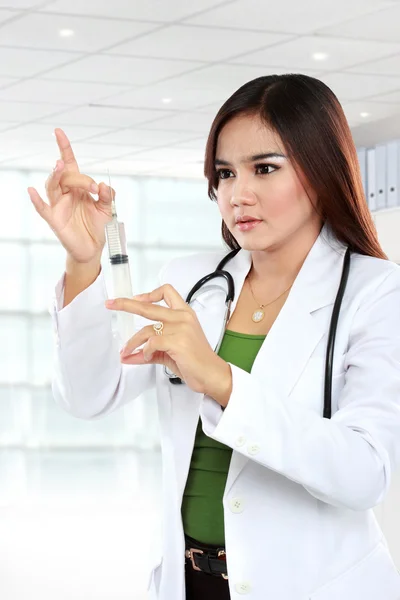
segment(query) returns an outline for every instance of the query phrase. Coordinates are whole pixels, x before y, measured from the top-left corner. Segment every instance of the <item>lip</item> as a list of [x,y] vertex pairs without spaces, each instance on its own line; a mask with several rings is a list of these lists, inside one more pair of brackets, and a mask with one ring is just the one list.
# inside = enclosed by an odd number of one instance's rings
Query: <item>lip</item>
[[240,216],[236,216],[235,221],[236,224],[243,222],[254,221],[258,221],[260,220],[256,218],[249,215],[244,215]]
[[251,219],[253,220],[244,221],[240,221],[236,223],[237,228],[241,231],[248,231],[254,229],[258,224],[262,222],[261,220]]

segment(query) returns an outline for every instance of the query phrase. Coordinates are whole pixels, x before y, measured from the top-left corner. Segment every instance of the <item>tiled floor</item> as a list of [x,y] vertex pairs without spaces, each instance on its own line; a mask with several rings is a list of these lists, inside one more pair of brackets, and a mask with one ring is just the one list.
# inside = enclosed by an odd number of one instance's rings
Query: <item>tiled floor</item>
[[0,599],[6,600],[145,600],[149,561],[148,532],[155,527],[159,529],[160,475],[160,455],[156,453],[57,452],[45,453],[2,452],[0,456]]

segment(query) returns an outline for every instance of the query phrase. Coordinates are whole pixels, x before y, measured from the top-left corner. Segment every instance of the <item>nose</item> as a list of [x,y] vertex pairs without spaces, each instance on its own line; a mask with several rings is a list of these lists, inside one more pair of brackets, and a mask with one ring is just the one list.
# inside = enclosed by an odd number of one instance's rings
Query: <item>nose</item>
[[232,191],[232,194],[230,202],[231,206],[254,205],[257,200],[256,195],[252,189],[248,186],[241,185],[241,187],[237,184]]

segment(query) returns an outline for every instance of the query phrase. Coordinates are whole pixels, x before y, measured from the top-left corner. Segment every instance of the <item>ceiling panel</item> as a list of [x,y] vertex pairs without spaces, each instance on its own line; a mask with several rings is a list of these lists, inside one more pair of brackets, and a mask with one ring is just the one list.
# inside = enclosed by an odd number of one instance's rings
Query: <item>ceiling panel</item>
[[[20,19],[4,24],[0,31],[0,46],[12,46],[58,50],[67,50],[93,52],[134,37],[155,27],[153,24],[111,19],[85,18],[75,16],[55,15],[40,13],[28,13]],[[74,35],[70,37],[62,37],[59,32],[66,29],[74,31]]]
[[193,112],[184,112],[173,116],[164,117],[143,126],[147,129],[175,131],[184,131],[197,133],[208,134],[214,117],[208,114]]
[[[16,102],[4,102],[0,101],[0,121],[10,121],[23,122],[38,119],[58,112],[64,108],[61,105],[46,103]],[[58,119],[54,117],[56,121]]]
[[145,147],[147,148],[172,145],[175,143],[196,137],[194,133],[172,131],[174,132],[164,131],[153,131],[145,129],[136,129],[131,128],[102,135],[100,135],[96,138],[96,142],[100,143],[111,144],[132,145]]
[[[56,152],[57,147],[54,134],[54,127],[46,124],[31,123],[2,133],[1,138],[1,143],[6,144],[10,142],[27,143],[26,147],[29,152],[32,148],[31,143],[45,142],[50,143],[54,140],[54,147]],[[70,126],[66,132],[69,138],[72,142],[82,140],[106,132],[107,128],[96,127]]]
[[399,2],[391,2],[392,6],[372,14],[368,14],[356,19],[351,19],[349,14],[338,26],[323,29],[319,33],[326,35],[337,35],[343,37],[347,37],[368,40],[375,40],[387,42],[400,42],[400,7]]
[[15,158],[6,158],[2,157],[0,164],[0,168],[3,169],[7,167],[12,168],[16,166],[23,169],[42,170],[49,173],[54,168],[57,158],[57,154],[35,154],[33,155],[26,156]]
[[374,102],[391,103],[398,104],[400,107],[400,89],[396,91],[391,93],[385,94],[379,94],[371,98]]
[[61,127],[65,125],[88,125],[95,126],[99,125],[112,128],[121,128],[145,123],[166,116],[171,113],[161,110],[131,109],[123,109],[116,107],[105,108],[94,105],[87,105],[59,114],[55,120],[53,117],[41,119],[43,122],[52,124],[56,121]]
[[177,164],[190,162],[203,164],[204,156],[204,152],[197,150],[191,150],[183,148],[171,147],[163,148],[151,150],[146,150],[141,153],[140,159],[155,161],[160,163],[163,162],[168,164],[175,163]]
[[271,45],[290,38],[288,35],[243,31],[238,35],[237,31],[219,28],[210,28],[180,25],[175,25],[148,34],[130,42],[115,47],[109,52],[121,54],[128,54],[138,56],[149,56],[179,59],[183,56],[187,59],[193,60],[206,61],[224,60],[230,57],[246,52]]
[[[95,141],[91,142],[74,142],[74,152],[80,164],[81,159],[80,157],[92,157],[92,160],[98,162],[99,159],[112,158],[134,154],[146,150],[145,148],[138,146],[125,146],[108,144],[104,145]],[[68,136],[69,132],[69,128],[64,129]]]
[[390,75],[400,77],[400,53],[393,56],[379,60],[369,62],[361,65],[346,69],[346,71],[350,72],[366,74],[383,75]]
[[23,10],[34,8],[44,4],[43,0],[0,0],[0,7],[5,8]]
[[338,0],[334,2],[321,2],[321,0],[305,0],[298,2],[291,0],[284,0],[267,6],[265,0],[237,0],[226,7],[219,7],[193,18],[186,19],[188,23],[196,24],[229,27],[240,29],[246,28],[256,30],[275,32],[284,32],[302,34],[310,33],[319,28],[330,26],[363,14],[380,10],[384,7],[394,3],[381,0]]
[[127,19],[144,20],[156,22],[170,22],[183,18],[214,6],[229,3],[216,0],[198,0],[194,3],[187,2],[187,0],[147,0],[144,2],[141,0],[113,0],[113,2],[105,0],[69,0],[59,0],[42,9],[48,11],[81,15],[94,15],[108,17],[113,17],[116,15],[123,19]]
[[[0,76],[27,77],[32,77],[39,73],[66,63],[71,60],[71,53],[67,52],[57,51],[47,52],[49,51],[14,48],[10,48],[0,47]],[[1,29],[0,31],[0,39],[1,37]]]
[[192,150],[201,150],[204,156],[205,149],[207,140],[207,136],[203,136],[201,137],[200,137],[189,140],[175,144],[174,143],[174,148],[184,148]]
[[[0,132],[2,132],[2,131],[16,127],[19,125],[19,122],[15,122],[3,121],[5,122],[0,121]],[[0,109],[1,111],[1,107]]]
[[[224,101],[242,85],[256,78],[276,73],[277,74],[287,72],[287,69],[265,66],[249,66],[226,64],[217,64],[182,75],[179,79],[186,87],[197,90],[200,95],[206,89],[213,90]],[[319,71],[303,69],[303,72],[312,75],[316,75]],[[172,84],[172,80],[168,83]]]
[[[321,71],[341,70],[347,67],[376,58],[390,55],[396,52],[400,52],[400,44],[356,40],[317,36],[305,36],[279,44],[267,49],[241,57],[231,62],[253,65],[272,65],[289,69],[313,69]],[[324,53],[328,57],[324,60],[316,61],[313,57],[313,53]]]
[[[344,110],[348,121],[351,127],[382,119],[390,116],[397,115],[400,117],[400,107],[394,104],[386,104],[377,102],[357,101],[358,102],[347,103],[343,105]],[[363,113],[366,116],[362,116]]]
[[400,89],[400,78],[390,77],[384,76],[378,77],[370,75],[361,75],[346,73],[336,73],[319,77],[323,81],[330,87],[337,96],[340,102],[363,99],[382,93],[393,91]]
[[13,84],[20,80],[16,79],[18,78],[5,77],[1,77],[0,75],[0,89]]
[[110,160],[103,162],[94,163],[87,168],[88,175],[97,174],[103,175],[102,174],[110,172],[110,177],[114,174],[145,174],[156,175],[162,167],[166,167],[165,163],[161,163],[153,161],[146,161],[138,159],[135,160],[133,156],[131,159],[126,159]]
[[94,102],[112,94],[118,94],[126,90],[128,86],[99,84],[91,83],[65,82],[35,79],[30,79],[4,89],[0,90],[0,100],[11,101],[16,101],[28,98],[33,102],[45,102],[75,105]]
[[[400,0],[337,0],[334,4],[317,0],[282,0],[277,6],[262,0],[199,0],[192,3],[185,0],[106,0],[0,0],[0,160],[7,160],[12,168],[49,168],[59,154],[52,131],[60,125],[72,139],[81,163],[86,170],[96,166],[102,179],[111,160],[115,172],[184,177],[202,177],[202,162],[210,126],[219,108],[240,86],[260,76],[298,72],[318,77],[327,83],[339,97],[351,127],[356,131],[358,140],[400,131],[400,67]],[[326,52],[328,59],[316,62],[311,55],[316,52]],[[73,30],[70,37],[59,36],[61,28]]]
[[[9,10],[4,9],[0,8],[0,23],[6,22],[8,20],[16,16],[21,13],[15,11]],[[1,4],[0,4],[1,7],[3,5]]]
[[135,85],[147,85],[162,79],[174,76],[199,67],[206,63],[181,60],[170,60],[113,56],[102,54],[87,57],[64,67],[58,68],[45,76],[46,79],[95,82],[115,83]]
[[[184,75],[177,78],[173,78],[145,88],[140,88],[124,93],[119,94],[113,97],[109,97],[100,103],[105,106],[117,106],[125,108],[131,108],[129,107],[158,109],[163,108],[167,110],[190,110],[213,102],[218,103],[226,99],[226,93],[223,89],[213,87],[213,82],[209,79],[206,85],[196,85],[191,81],[187,81]],[[163,102],[164,99],[169,100],[168,104]]]

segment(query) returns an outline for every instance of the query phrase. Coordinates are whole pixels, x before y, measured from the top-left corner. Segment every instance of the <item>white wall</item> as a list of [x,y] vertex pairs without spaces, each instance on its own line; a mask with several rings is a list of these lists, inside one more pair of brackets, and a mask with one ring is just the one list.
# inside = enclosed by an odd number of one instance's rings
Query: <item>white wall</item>
[[[375,512],[386,537],[393,555],[396,564],[400,569],[400,470],[394,476],[390,491],[386,499],[380,506],[375,509]],[[378,233],[379,240],[383,248],[390,260],[400,263],[400,208],[396,208],[379,211],[373,214]]]

